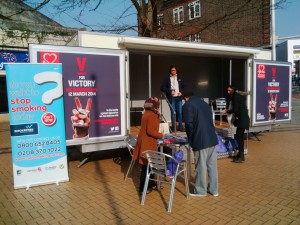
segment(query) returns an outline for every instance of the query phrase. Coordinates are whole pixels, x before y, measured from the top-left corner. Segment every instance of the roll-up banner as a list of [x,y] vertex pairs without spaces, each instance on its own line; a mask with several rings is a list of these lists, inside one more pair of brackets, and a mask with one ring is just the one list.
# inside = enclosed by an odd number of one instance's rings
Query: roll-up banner
[[14,188],[27,188],[34,186],[69,181],[67,163],[64,115],[63,101],[62,64],[17,64],[6,64],[6,75],[10,124],[12,153],[14,184]]
[[291,63],[272,61],[254,60],[254,65],[253,72],[254,70],[253,81],[253,105],[252,118],[253,118],[252,125],[271,124],[281,122],[286,122],[291,120]]

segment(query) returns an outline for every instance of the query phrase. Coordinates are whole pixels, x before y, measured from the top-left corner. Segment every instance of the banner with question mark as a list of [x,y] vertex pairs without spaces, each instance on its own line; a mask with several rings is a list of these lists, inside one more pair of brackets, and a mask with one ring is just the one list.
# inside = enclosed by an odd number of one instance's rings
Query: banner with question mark
[[12,154],[14,182],[14,188],[28,188],[32,186],[69,181],[68,175],[65,131],[63,95],[62,68],[61,64],[16,64],[6,64],[6,75],[10,122]]

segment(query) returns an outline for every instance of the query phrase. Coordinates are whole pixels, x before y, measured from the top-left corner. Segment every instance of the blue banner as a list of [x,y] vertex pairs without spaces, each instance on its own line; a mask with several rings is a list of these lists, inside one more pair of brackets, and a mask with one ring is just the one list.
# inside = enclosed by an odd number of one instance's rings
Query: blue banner
[[68,176],[66,146],[63,100],[62,69],[61,64],[16,64],[6,64],[6,75],[8,99],[10,122],[14,183],[14,188],[27,187],[37,185],[60,182],[69,180]]
[[29,61],[28,55],[28,51],[9,50],[8,50],[0,50],[0,70],[4,70],[4,63],[28,63]]

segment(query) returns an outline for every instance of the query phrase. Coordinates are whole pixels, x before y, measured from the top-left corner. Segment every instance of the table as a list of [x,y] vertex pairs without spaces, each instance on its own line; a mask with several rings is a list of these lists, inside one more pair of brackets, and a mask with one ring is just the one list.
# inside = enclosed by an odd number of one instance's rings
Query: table
[[163,147],[165,146],[169,147],[172,146],[172,154],[173,156],[174,152],[182,146],[183,146],[186,148],[187,158],[186,156],[187,170],[188,182],[190,185],[191,175],[191,159],[190,155],[191,153],[191,149],[188,143],[188,139],[187,139],[186,135],[170,135],[165,138],[159,139],[158,138],[158,143],[160,148],[160,152],[163,152]]

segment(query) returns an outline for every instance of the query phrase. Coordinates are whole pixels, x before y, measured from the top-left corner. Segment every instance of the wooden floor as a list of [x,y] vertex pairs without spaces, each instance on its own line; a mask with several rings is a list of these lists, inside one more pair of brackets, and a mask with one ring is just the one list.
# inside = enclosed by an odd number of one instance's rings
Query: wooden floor
[[140,128],[140,126],[133,126],[131,127],[130,128],[130,136],[137,136],[139,132]]
[[[133,126],[131,127],[130,128],[130,136],[137,136],[139,132],[140,128],[140,126]],[[219,123],[221,122],[216,120],[215,122],[216,122],[215,124],[215,128],[227,128],[229,126],[227,122],[228,121],[222,121],[222,124]],[[177,131],[176,133],[180,134],[184,134],[186,132],[181,132]]]

